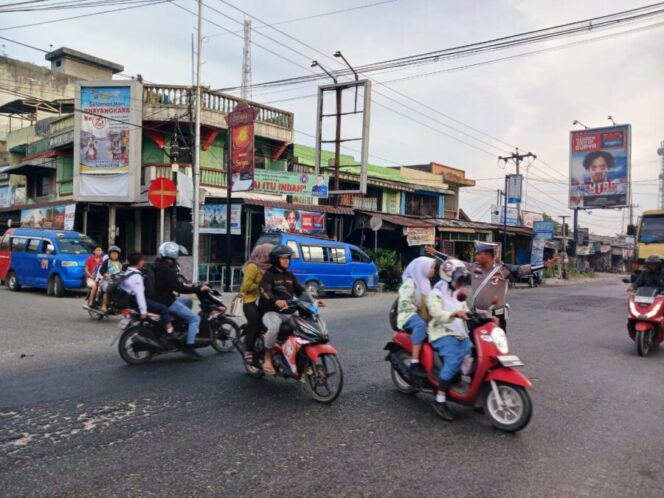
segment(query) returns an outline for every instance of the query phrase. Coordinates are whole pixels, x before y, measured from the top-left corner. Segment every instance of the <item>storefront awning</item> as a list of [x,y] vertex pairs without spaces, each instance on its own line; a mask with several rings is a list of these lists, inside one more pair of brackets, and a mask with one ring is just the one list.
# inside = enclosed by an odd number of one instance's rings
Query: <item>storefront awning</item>
[[359,211],[357,212],[369,217],[374,217],[382,219],[385,222],[402,227],[419,227],[421,228],[435,226],[435,220],[430,218],[418,217],[413,217],[401,215],[370,211]]

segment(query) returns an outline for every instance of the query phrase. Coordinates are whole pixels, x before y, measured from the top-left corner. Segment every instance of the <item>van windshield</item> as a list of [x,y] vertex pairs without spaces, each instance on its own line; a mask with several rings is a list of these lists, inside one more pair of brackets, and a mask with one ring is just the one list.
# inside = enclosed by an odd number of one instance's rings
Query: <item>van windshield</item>
[[256,243],[256,245],[258,245],[268,243],[273,245],[277,245],[280,243],[281,239],[281,235],[277,233],[271,233],[269,234],[264,234],[260,236]]
[[639,233],[639,242],[646,243],[664,243],[664,216],[647,216],[642,219],[642,221]]
[[62,254],[91,254],[96,246],[95,242],[91,239],[59,239],[58,242],[59,249]]

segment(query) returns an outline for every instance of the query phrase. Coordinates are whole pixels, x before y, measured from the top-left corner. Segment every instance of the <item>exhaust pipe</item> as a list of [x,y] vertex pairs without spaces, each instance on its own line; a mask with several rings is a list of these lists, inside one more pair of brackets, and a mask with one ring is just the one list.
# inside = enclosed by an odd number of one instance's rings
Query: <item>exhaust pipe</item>
[[409,383],[412,383],[413,381],[409,368],[405,364],[401,358],[394,352],[390,352],[387,357],[387,359],[400,376]]
[[151,339],[138,335],[140,336],[135,337],[134,342],[134,349],[138,347],[143,350],[148,351],[159,352],[164,350],[163,346],[157,342]]

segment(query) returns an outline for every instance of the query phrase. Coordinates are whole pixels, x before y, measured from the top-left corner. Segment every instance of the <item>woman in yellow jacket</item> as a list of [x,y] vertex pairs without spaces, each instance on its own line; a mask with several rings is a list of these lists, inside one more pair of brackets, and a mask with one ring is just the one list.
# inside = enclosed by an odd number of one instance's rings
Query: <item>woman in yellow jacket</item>
[[255,340],[260,330],[261,322],[261,317],[258,309],[257,302],[259,295],[259,290],[263,274],[270,266],[269,255],[274,245],[265,243],[258,245],[254,248],[249,259],[243,267],[243,279],[239,293],[243,298],[243,309],[247,322],[245,332],[245,361],[252,361]]

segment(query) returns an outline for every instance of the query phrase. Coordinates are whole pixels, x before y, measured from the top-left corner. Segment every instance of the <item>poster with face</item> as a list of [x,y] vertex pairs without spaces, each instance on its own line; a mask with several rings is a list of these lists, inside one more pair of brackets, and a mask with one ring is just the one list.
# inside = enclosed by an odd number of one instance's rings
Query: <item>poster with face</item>
[[590,209],[624,207],[628,204],[630,169],[630,125],[625,125],[611,127],[570,132],[570,192],[569,205],[570,209]]
[[285,232],[318,235],[326,235],[326,218],[325,213],[304,211],[293,209],[265,207],[265,228],[269,231],[280,231]]

